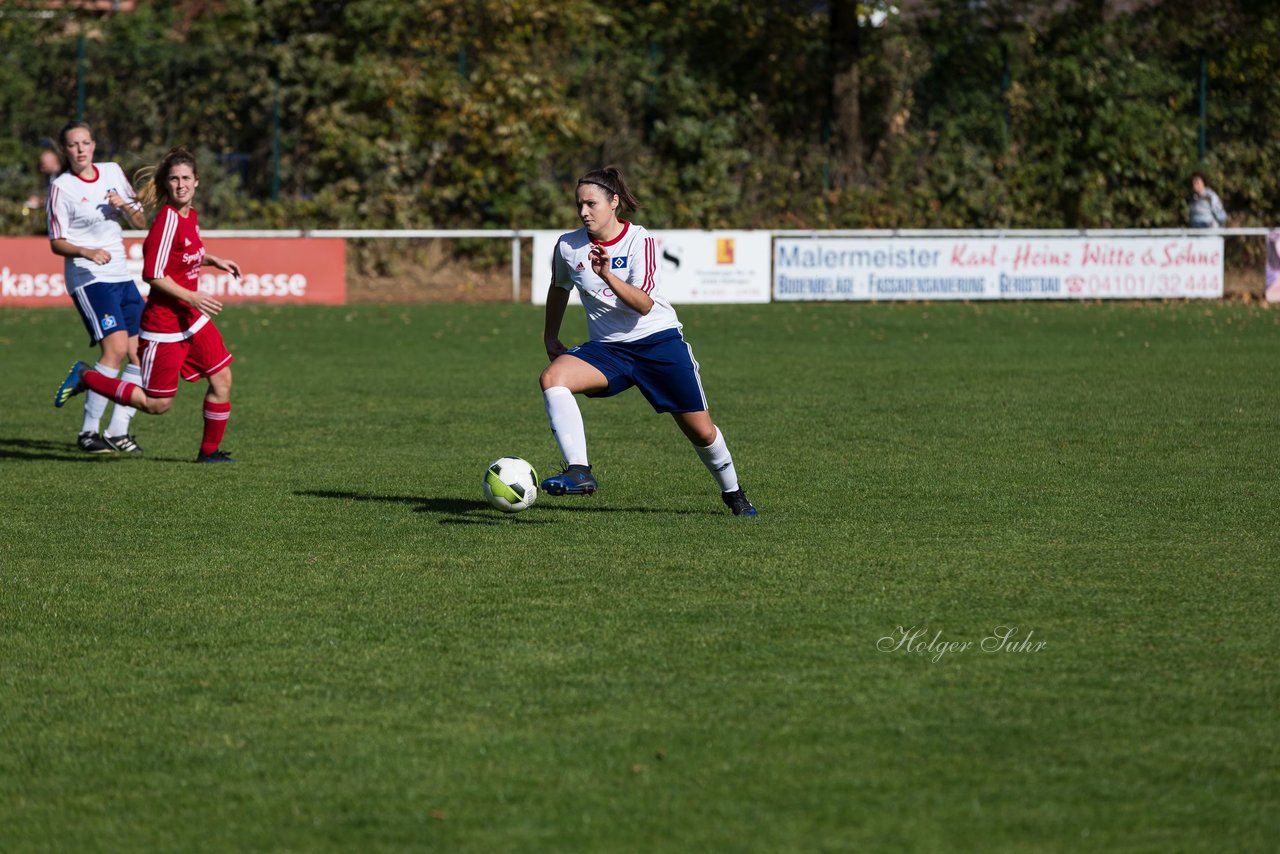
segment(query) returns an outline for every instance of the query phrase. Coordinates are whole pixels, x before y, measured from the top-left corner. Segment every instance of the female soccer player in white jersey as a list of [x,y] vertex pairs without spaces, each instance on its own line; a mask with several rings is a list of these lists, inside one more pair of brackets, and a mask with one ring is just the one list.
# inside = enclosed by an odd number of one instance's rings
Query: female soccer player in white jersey
[[[591,494],[599,487],[589,464],[583,419],[574,394],[606,398],[636,385],[657,413],[669,411],[719,485],[722,499],[736,517],[754,517],[758,513],[741,488],[723,436],[710,417],[696,362],[681,333],[682,326],[669,302],[662,295],[654,241],[645,228],[618,217],[620,205],[635,211],[639,205],[619,169],[612,166],[586,173],[576,184],[576,207],[584,227],[560,237],[553,256],[551,287],[547,298],[544,340],[551,363],[540,376],[547,414],[566,465],[564,472],[544,480],[541,487],[550,495]],[[588,342],[568,349],[558,338],[570,293],[576,287],[587,314]]]
[[[111,377],[118,376],[124,363],[124,376],[134,382],[140,377],[137,358],[139,323],[143,302],[126,262],[121,223],[138,230],[146,227],[145,215],[122,168],[114,162],[94,163],[95,142],[88,124],[73,121],[62,128],[60,138],[64,170],[51,181],[47,203],[48,229],[52,252],[64,258],[66,290],[71,297],[90,336],[90,345],[100,344],[101,356],[94,369]],[[128,429],[135,410],[127,406],[116,406],[104,436],[99,431],[108,400],[92,392],[86,398],[84,418],[76,445],[87,453],[138,452],[142,451]]]
[[86,388],[116,401],[159,416],[168,410],[177,391],[179,377],[191,382],[207,377],[209,384],[203,404],[204,430],[196,461],[202,463],[230,463],[235,461],[219,447],[230,415],[231,363],[233,359],[210,317],[222,311],[221,301],[197,289],[200,266],[207,265],[241,276],[238,264],[206,253],[199,230],[197,211],[191,206],[199,183],[195,159],[186,148],[179,147],[169,151],[153,171],[138,197],[148,206],[164,201],[144,243],[144,277],[152,287],[141,318],[140,381],[114,379],[78,361],[59,388],[54,402],[57,406]]

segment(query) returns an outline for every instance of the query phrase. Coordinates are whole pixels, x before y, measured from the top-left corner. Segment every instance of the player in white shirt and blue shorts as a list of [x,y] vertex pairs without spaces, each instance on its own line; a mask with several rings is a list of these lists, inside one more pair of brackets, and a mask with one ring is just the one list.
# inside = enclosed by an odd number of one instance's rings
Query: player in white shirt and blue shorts
[[[139,230],[146,227],[145,213],[120,165],[112,162],[93,163],[95,145],[90,128],[82,122],[71,122],[62,129],[60,140],[66,169],[51,182],[47,204],[48,230],[52,252],[64,258],[66,289],[77,309],[93,344],[101,346],[101,356],[94,369],[113,378],[123,374],[123,378],[140,383],[137,350],[143,301],[128,267],[123,240],[123,225]],[[141,452],[129,429],[135,408],[117,405],[105,434],[98,431],[109,400],[92,392],[86,398],[84,420],[76,443],[80,449],[90,453]]]
[[[612,166],[583,175],[576,187],[576,204],[583,228],[563,235],[556,246],[546,307],[545,344],[551,363],[540,375],[545,407],[566,467],[562,472],[543,481],[542,489],[550,495],[592,494],[599,488],[588,460],[584,423],[574,394],[606,398],[636,386],[658,413],[669,411],[717,482],[723,501],[737,517],[754,517],[758,514],[738,482],[735,467],[721,432],[710,417],[697,362],[682,335],[682,325],[661,291],[655,242],[644,227],[618,218],[620,205],[635,211],[639,205],[618,168]],[[587,313],[588,342],[569,349],[558,338],[571,290],[576,288]]]

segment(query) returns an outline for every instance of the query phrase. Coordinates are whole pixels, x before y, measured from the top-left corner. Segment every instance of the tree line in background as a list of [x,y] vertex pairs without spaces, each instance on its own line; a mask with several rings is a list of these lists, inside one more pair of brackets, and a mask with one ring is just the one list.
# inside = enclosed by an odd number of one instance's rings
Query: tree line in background
[[864,3],[787,0],[650,0],[609,7],[583,0],[238,0],[143,3],[131,14],[34,14],[31,3],[0,0],[0,36],[6,72],[0,79],[0,192],[8,199],[0,226],[9,234],[42,232],[20,204],[36,187],[39,144],[79,114],[96,129],[99,160],[115,159],[131,172],[180,142],[200,153],[202,215],[220,228],[568,227],[575,224],[571,200],[575,177],[606,162],[622,165],[645,205],[643,221],[655,227],[870,228],[1042,228],[1182,226],[1189,174],[1199,168],[1222,195],[1235,224],[1275,224],[1280,191],[1280,12],[1249,0],[1035,3],[1012,0]]

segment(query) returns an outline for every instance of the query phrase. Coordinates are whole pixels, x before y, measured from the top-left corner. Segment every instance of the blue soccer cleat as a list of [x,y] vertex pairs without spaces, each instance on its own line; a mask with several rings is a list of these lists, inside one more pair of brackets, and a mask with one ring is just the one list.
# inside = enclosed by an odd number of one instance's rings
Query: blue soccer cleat
[[82,377],[83,372],[89,369],[88,365],[81,361],[76,361],[68,374],[59,387],[55,395],[54,405],[60,409],[69,399],[87,389]]
[[202,464],[233,464],[237,462],[225,451],[219,449],[207,454],[199,454],[194,462]]
[[590,465],[569,465],[562,473],[542,480],[541,487],[543,491],[550,495],[591,495],[598,489],[598,483],[592,475]]
[[741,488],[731,492],[723,492],[721,496],[723,501],[731,510],[734,516],[745,518],[754,518],[758,516],[758,510],[754,507]]

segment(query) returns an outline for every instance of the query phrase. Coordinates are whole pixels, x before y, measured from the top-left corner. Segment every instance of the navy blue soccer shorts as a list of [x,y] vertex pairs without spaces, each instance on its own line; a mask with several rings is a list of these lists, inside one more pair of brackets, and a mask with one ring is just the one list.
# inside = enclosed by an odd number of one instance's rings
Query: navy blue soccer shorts
[[68,292],[71,297],[89,334],[91,347],[112,333],[123,330],[131,337],[138,335],[144,302],[134,282],[130,280],[125,282],[95,282]]
[[657,412],[696,412],[708,409],[700,378],[699,367],[679,329],[668,329],[638,341],[618,342],[591,341],[567,350],[569,354],[581,359],[601,371],[609,382],[606,390],[590,393],[588,397],[609,397],[636,386]]

